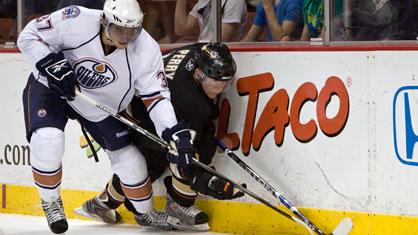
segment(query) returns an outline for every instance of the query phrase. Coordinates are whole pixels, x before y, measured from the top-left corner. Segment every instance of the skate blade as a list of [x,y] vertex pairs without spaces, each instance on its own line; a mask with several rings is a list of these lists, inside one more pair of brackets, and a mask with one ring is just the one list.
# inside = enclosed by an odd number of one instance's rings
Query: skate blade
[[85,211],[84,211],[82,207],[77,208],[73,209],[73,212],[81,216],[94,220],[101,222],[107,223],[100,218],[101,217],[95,216],[94,216]]
[[167,222],[172,225],[172,226],[178,230],[187,231],[208,231],[210,228],[208,224],[208,223],[196,225],[189,225],[182,222],[177,218],[170,216],[168,216]]

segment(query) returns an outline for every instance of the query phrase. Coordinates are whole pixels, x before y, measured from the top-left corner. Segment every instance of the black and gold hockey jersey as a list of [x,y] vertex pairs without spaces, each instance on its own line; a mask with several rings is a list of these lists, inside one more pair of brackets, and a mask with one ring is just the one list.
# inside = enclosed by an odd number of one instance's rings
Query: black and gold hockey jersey
[[[194,68],[194,63],[193,56],[196,49],[201,47],[205,44],[199,43],[167,51],[163,53],[164,67],[166,73],[169,89],[171,93],[171,99],[178,121],[183,120],[190,124],[190,128],[196,131],[197,133],[194,143],[196,151],[199,155],[199,159],[202,163],[209,164],[216,150],[215,131],[214,119],[218,117],[219,111],[214,100],[209,98],[205,93],[198,82],[193,78]],[[152,178],[159,176],[158,170],[163,171],[169,165],[159,145],[154,143],[144,136],[137,134],[135,139],[137,144],[147,159],[147,163],[151,166],[147,167]],[[140,121],[140,125],[146,129],[155,133],[155,129],[141,100],[136,98],[131,102],[132,111],[134,118]]]

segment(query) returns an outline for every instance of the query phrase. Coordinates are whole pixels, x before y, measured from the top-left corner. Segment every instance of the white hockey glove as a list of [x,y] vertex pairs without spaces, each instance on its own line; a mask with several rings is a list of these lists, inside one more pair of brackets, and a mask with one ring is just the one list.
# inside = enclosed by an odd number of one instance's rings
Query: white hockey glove
[[49,88],[56,92],[59,95],[65,98],[70,101],[74,100],[75,94],[75,87],[78,87],[78,83],[71,66],[64,56],[62,52],[57,53],[51,53],[36,63],[36,67],[41,74],[42,75],[47,77],[48,83]]
[[195,153],[194,151],[193,140],[195,133],[193,130],[189,130],[185,122],[181,121],[176,125],[163,131],[162,138],[168,143],[169,143],[172,148],[170,151],[168,151],[166,156],[169,162],[176,164],[181,168],[189,168],[192,164],[192,159]]

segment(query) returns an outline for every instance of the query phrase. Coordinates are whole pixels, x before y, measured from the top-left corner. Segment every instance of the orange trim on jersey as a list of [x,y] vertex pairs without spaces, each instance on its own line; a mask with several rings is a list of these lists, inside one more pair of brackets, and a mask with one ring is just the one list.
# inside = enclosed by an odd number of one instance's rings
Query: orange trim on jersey
[[60,169],[59,171],[54,174],[48,175],[43,175],[33,170],[32,172],[33,172],[34,181],[39,184],[51,187],[54,186],[55,186],[61,181],[62,177],[62,170]]
[[137,186],[133,187],[125,186],[125,185],[121,183],[121,185],[122,189],[125,194],[126,197],[133,199],[138,199],[145,198],[150,196],[152,192],[152,186],[150,178],[148,177],[146,182],[144,184]]
[[142,99],[143,102],[147,108],[155,101],[164,99],[164,97],[160,95],[146,99]]

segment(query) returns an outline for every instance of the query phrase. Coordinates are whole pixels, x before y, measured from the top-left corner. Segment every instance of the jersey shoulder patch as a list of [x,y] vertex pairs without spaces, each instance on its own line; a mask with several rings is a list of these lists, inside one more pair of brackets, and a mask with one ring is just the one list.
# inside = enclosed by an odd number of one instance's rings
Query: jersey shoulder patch
[[81,11],[79,10],[81,9],[74,5],[67,7],[63,9],[62,14],[63,20],[66,19],[72,18],[76,18],[78,15],[79,17],[79,15]]

